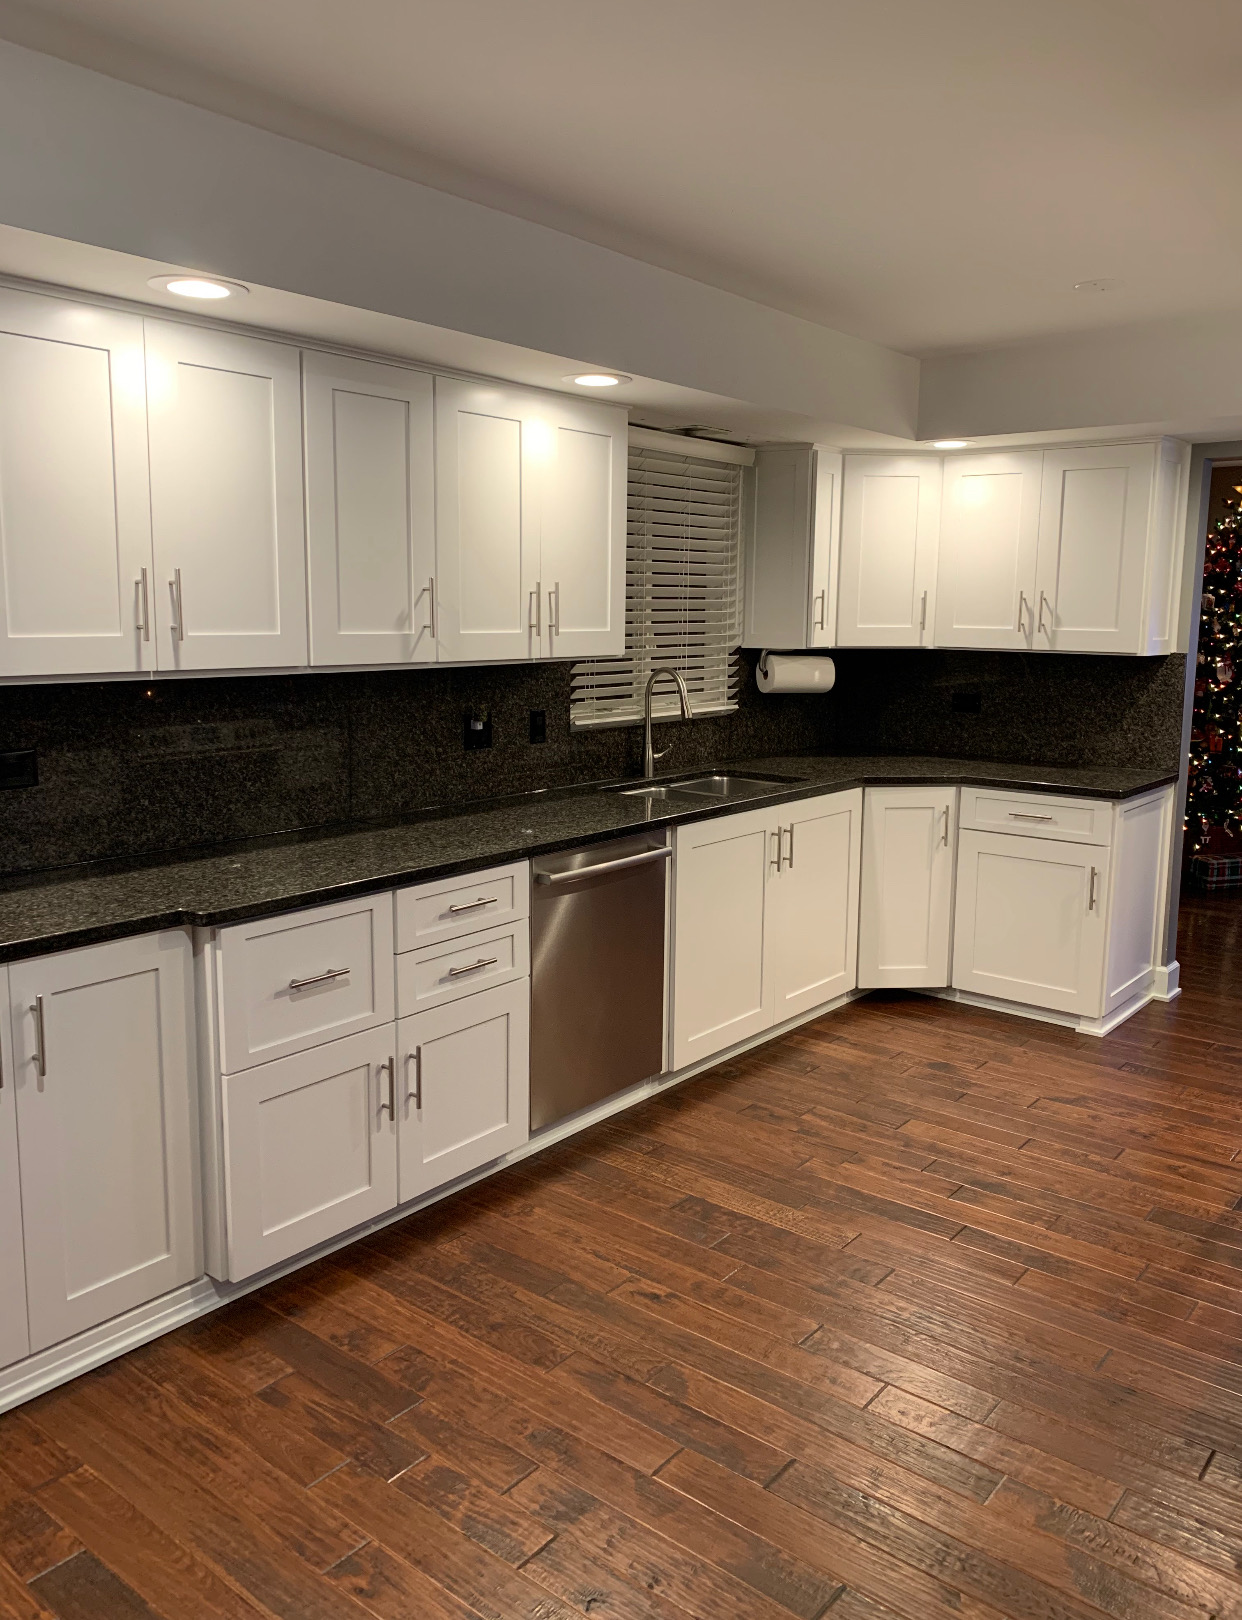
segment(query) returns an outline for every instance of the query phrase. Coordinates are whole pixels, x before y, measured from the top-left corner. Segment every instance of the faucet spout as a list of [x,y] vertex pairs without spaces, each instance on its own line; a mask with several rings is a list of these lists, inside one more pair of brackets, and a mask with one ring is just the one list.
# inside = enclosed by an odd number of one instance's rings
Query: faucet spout
[[662,758],[670,752],[671,746],[658,752],[653,751],[652,732],[652,715],[653,691],[657,681],[662,677],[668,677],[675,681],[678,690],[682,718],[688,720],[694,717],[685,680],[680,672],[667,666],[653,670],[646,684],[644,704],[644,743],[643,772],[645,780],[651,780],[655,774],[655,761]]

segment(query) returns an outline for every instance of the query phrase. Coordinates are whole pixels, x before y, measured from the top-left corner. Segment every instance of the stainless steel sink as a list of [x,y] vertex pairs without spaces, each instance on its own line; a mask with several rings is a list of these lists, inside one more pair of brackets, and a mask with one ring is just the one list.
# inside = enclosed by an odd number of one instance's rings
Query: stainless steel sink
[[666,800],[677,797],[679,793],[678,789],[666,784],[660,784],[649,783],[641,786],[613,791],[617,792],[619,796],[644,798],[650,800]]
[[671,789],[678,794],[726,800],[754,797],[789,785],[788,779],[772,779],[720,773],[707,775],[679,782]]

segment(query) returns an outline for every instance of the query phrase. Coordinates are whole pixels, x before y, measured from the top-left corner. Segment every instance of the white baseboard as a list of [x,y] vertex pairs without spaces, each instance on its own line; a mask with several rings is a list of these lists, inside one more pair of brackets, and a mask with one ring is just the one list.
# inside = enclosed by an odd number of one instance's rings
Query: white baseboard
[[1164,1001],[1169,1001],[1180,995],[1180,963],[1175,960],[1167,965],[1155,968],[1155,980],[1152,993],[1155,998]]
[[971,1006],[1068,1028],[1083,1034],[1101,1037],[1109,1033],[1132,1016],[1156,996],[1155,990],[1150,987],[1101,1018],[1090,1018],[1075,1014],[1031,1006],[954,988],[919,990],[914,992]]
[[0,1414],[185,1324],[201,1318],[221,1307],[491,1176],[693,1077],[832,1011],[868,992],[853,990],[675,1073],[648,1080],[543,1130],[525,1144],[495,1162],[259,1274],[239,1282],[219,1282],[205,1276],[0,1371]]

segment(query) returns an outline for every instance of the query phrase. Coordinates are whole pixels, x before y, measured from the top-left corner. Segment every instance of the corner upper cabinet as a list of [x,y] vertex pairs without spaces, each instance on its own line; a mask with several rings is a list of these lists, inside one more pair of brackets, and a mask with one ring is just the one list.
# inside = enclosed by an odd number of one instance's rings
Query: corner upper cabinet
[[767,447],[756,452],[753,532],[747,551],[744,645],[787,650],[832,646],[836,639],[837,597],[842,457],[839,452],[819,446]]
[[310,661],[315,665],[431,663],[436,659],[433,380],[428,374],[373,362],[307,351],[302,356],[309,577]]
[[160,321],[145,322],[154,564],[153,609],[161,670],[237,669],[299,666],[307,663],[306,592],[302,474],[300,358],[296,347]]
[[849,455],[844,458],[837,645],[918,647],[931,644],[935,611],[937,554],[942,474],[940,459],[934,457]]
[[138,317],[35,294],[0,289],[0,677],[137,672],[155,665],[150,616],[151,556],[142,321]]
[[1039,526],[1035,647],[1067,651],[1158,654],[1171,651],[1176,635],[1175,589],[1182,546],[1189,447],[1175,440],[1044,451]]
[[1043,461],[1040,451],[948,456],[944,466],[936,593],[935,642],[937,646],[1026,650],[1033,646],[1036,627],[1036,568]]

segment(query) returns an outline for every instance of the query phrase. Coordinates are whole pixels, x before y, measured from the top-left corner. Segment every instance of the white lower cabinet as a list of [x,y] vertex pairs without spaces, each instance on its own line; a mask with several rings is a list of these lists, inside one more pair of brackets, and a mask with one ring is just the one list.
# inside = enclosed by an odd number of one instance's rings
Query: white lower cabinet
[[[29,1354],[29,1342],[16,1119],[16,1093],[7,1018],[0,1016],[0,1369]],[[0,969],[0,990],[7,984],[7,969]]]
[[523,980],[475,993],[398,1021],[399,1100],[399,1201],[405,1202],[484,1165],[525,1142],[529,1133],[529,980]]
[[963,830],[960,836],[952,985],[957,989],[1097,1019],[1103,1011],[1103,973],[1108,930],[1106,916],[1110,851],[1106,848],[1031,836]]
[[743,812],[676,829],[674,882],[673,1009],[673,1067],[679,1070],[855,987],[855,942],[862,792],[855,789],[759,811]]
[[201,1271],[191,1141],[190,948],[186,934],[172,931],[75,950],[10,966],[9,982],[26,1278],[31,1350],[35,1352],[188,1282]]
[[254,1274],[389,1210],[397,1203],[397,1068],[391,1024],[348,1037],[223,1078],[223,1119],[229,1274],[233,1281]]
[[859,987],[943,987],[949,984],[954,858],[957,836],[957,788],[919,785],[868,788],[865,795],[859,935],[858,978]]

